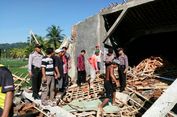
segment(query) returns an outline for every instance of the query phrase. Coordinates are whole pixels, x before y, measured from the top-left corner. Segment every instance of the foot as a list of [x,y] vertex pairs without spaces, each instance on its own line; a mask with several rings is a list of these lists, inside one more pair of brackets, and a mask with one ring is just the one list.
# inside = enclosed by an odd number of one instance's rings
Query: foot
[[99,104],[98,108],[101,113],[104,113],[104,110],[102,106],[100,105]]
[[40,96],[36,94],[34,94],[31,96],[35,99],[40,99]]

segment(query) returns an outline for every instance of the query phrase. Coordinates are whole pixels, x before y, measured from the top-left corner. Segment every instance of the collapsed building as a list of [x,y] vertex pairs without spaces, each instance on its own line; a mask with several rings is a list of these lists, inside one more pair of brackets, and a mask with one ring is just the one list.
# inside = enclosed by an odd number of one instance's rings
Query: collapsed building
[[129,57],[129,61],[131,66],[135,65],[145,58],[152,56],[160,56],[165,58],[175,64],[177,63],[177,55],[174,53],[177,49],[175,38],[177,29],[177,0],[130,0],[132,1],[122,4],[118,4],[114,5],[114,4],[107,8],[102,9],[97,15],[92,16],[77,24],[73,26],[72,37],[75,43],[76,50],[76,55],[78,55],[81,49],[86,49],[87,53],[86,58],[92,54],[96,44],[100,44],[101,48],[106,47],[112,47],[115,49],[119,47],[123,47]]
[[[141,116],[145,113],[144,117],[153,116],[152,114],[157,113],[157,116],[161,115],[169,117],[176,117],[174,104],[175,105],[177,101],[175,97],[177,93],[175,89],[176,79],[177,73],[176,69],[177,57],[175,53],[177,49],[174,37],[175,38],[177,30],[177,0],[129,0],[128,2],[121,4],[112,4],[108,7],[103,9],[97,14],[86,19],[73,26],[72,31],[72,40],[69,44],[69,49],[68,51],[73,59],[75,59],[72,63],[72,68],[69,72],[70,77],[74,80],[76,79],[76,59],[81,50],[84,49],[87,51],[86,58],[92,55],[96,45],[100,45],[101,49],[106,53],[106,48],[112,48],[116,51],[117,47],[123,47],[125,50],[129,58],[130,66],[136,65],[136,67],[130,69],[127,74],[128,78],[126,91],[125,94],[117,93],[116,101],[117,105],[116,107],[109,105],[105,107],[106,113],[100,116],[98,109],[98,104],[101,103],[100,98],[104,98],[104,94],[103,79],[98,77],[94,82],[92,91],[90,88],[88,83],[85,84],[80,88],[74,85],[70,86],[63,96],[58,98],[58,101],[54,107],[50,106],[46,107],[42,106],[34,106],[46,116],[50,116],[46,112],[46,110],[56,115],[54,116],[69,117],[95,117],[136,117]],[[40,101],[33,100],[30,93],[27,92],[23,92],[24,96],[33,102],[41,105]],[[164,108],[164,112],[157,112],[158,109],[156,105]],[[157,68],[161,68],[160,73],[155,74]],[[68,45],[68,42],[64,41],[62,45]],[[89,66],[86,62],[87,70],[89,74]],[[104,72],[104,68],[102,64],[102,72]],[[152,56],[159,56],[157,57],[150,57]],[[149,109],[150,105],[152,108]]]

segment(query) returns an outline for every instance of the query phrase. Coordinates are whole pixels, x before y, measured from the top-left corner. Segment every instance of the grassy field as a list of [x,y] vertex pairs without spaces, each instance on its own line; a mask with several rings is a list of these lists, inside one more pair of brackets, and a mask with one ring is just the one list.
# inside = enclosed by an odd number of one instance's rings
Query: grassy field
[[[28,74],[27,67],[28,61],[23,59],[6,59],[2,58],[4,59],[0,59],[0,64],[2,64],[9,68],[12,73],[22,78],[26,77]],[[31,85],[31,81],[28,82],[30,83],[24,83],[20,86],[24,88],[25,87],[30,87]],[[20,83],[20,81],[14,81],[15,85],[16,84]]]
[[23,59],[6,59],[8,58],[4,59],[6,58],[1,58],[0,60],[0,64],[2,64],[9,68],[11,71],[11,72],[16,74],[19,75],[23,74],[24,77],[28,72],[27,69],[27,65],[28,61]]

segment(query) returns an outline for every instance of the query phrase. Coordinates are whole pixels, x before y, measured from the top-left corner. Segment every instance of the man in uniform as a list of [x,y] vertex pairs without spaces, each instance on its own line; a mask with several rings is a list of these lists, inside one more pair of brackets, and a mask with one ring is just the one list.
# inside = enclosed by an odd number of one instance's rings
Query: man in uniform
[[36,43],[34,52],[29,55],[29,59],[28,66],[29,76],[31,77],[32,81],[32,85],[33,95],[31,95],[35,98],[33,99],[39,99],[39,94],[38,94],[40,89],[42,77],[41,66],[42,61],[42,57],[43,57],[41,53],[41,48],[42,46],[38,44],[37,45]]
[[126,86],[126,75],[128,68],[128,58],[126,54],[124,52],[123,48],[118,48],[117,52],[118,50],[118,56],[119,54],[118,59],[120,62],[119,66],[118,67],[119,80],[120,84],[120,92],[124,91]]
[[13,115],[13,109],[12,105],[13,101],[14,89],[15,91],[14,87],[14,84],[13,77],[10,71],[5,67],[1,64],[0,65],[0,116],[3,117],[12,117]]

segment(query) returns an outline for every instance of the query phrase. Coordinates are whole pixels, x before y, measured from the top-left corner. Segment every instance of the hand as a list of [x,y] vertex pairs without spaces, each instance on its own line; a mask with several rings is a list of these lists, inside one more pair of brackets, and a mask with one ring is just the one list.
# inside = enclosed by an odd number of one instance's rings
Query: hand
[[43,82],[46,82],[47,80],[47,78],[45,77],[43,77]]
[[56,80],[57,79],[60,78],[58,76],[60,75],[56,75],[54,76]]
[[125,69],[124,72],[125,75],[127,73],[127,69]]
[[68,69],[71,69],[71,66],[69,66]]
[[30,70],[29,75],[31,78],[32,76],[32,72]]
[[119,83],[117,81],[116,84],[117,88],[119,85]]

